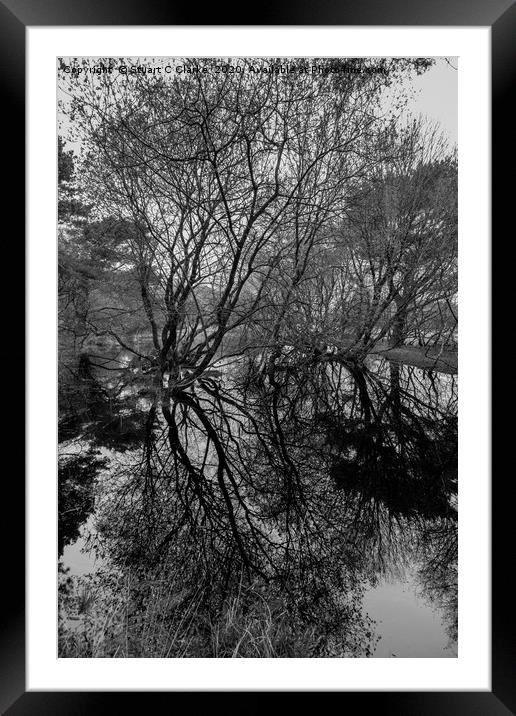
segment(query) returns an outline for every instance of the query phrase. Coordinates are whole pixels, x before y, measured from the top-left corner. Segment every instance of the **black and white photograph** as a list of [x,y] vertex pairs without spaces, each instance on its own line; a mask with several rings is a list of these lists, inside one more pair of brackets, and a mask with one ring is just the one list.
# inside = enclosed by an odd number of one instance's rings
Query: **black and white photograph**
[[78,57],[60,57],[57,64],[58,245],[58,554],[56,559],[59,658],[458,658],[458,224],[457,57]]

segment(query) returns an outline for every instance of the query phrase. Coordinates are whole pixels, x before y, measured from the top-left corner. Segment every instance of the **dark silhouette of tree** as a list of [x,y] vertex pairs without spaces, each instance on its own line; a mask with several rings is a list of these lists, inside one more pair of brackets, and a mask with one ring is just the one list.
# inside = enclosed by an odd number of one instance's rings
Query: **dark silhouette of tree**
[[106,466],[106,460],[99,458],[95,452],[61,457],[58,474],[58,555],[62,555],[64,547],[78,539],[80,528],[94,510],[94,480],[99,471]]

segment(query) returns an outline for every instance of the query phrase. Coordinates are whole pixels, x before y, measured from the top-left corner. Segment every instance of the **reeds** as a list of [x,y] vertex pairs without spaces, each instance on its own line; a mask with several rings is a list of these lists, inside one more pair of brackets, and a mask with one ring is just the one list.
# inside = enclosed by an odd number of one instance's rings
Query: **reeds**
[[[77,580],[72,591],[60,596],[59,656],[66,658],[255,658],[310,657],[319,654],[323,639],[314,625],[305,625],[288,610],[284,601],[273,592],[264,594],[263,588],[238,584],[235,593],[221,600],[217,609],[207,597],[206,587],[193,590],[179,586],[172,580],[155,579],[142,581],[129,572],[124,575],[97,574]],[[72,603],[79,617],[70,619]]]

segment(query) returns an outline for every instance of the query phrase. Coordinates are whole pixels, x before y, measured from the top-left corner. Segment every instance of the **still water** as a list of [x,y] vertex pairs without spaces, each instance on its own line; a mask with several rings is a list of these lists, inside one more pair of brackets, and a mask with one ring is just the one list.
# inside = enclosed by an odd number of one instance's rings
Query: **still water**
[[397,657],[401,658],[422,657],[448,658],[457,656],[457,645],[449,645],[449,639],[443,627],[440,614],[420,597],[417,592],[417,587],[412,579],[402,582],[385,582],[365,593],[363,608],[376,622],[376,633],[380,638],[373,655],[376,658],[388,658]]
[[[451,644],[442,623],[442,617],[437,609],[428,604],[418,592],[417,585],[412,577],[408,576],[406,580],[384,581],[366,591],[363,603],[363,611],[375,621],[375,634],[378,639],[372,658],[453,658],[457,656],[457,643]],[[102,567],[102,561],[86,548],[86,536],[92,525],[91,517],[81,530],[81,537],[74,543],[66,546],[63,553],[62,562],[72,576],[79,577],[93,573]]]
[[[153,431],[141,430],[152,393],[146,384],[127,385],[125,392],[134,405],[119,404],[113,422],[100,398],[99,419],[90,430],[91,439],[128,488],[131,502],[117,501],[110,512],[110,525],[127,508],[126,521],[118,524],[117,544],[125,550],[131,537],[137,553],[149,554],[157,540],[144,543],[145,533],[132,534],[135,511],[143,505],[158,507],[162,498],[173,512],[188,506],[190,519],[199,514],[195,486],[200,479],[209,497],[200,499],[200,507],[222,541],[240,528],[257,556],[268,550],[279,561],[270,563],[272,569],[281,569],[281,555],[294,551],[312,571],[297,588],[300,595],[310,579],[325,581],[329,574],[340,578],[333,565],[345,564],[350,586],[335,593],[346,596],[361,585],[362,593],[354,619],[360,619],[359,609],[373,620],[372,658],[456,657],[457,582],[457,390],[455,376],[403,368],[376,361],[365,368],[351,363],[344,368],[321,363],[298,379],[290,353],[270,378],[253,363],[245,373],[240,366],[228,374],[218,370],[175,399],[181,418],[155,419]],[[63,563],[71,575],[81,576],[100,568],[93,556],[85,551],[88,534],[94,523],[94,513],[63,552]],[[215,475],[217,462],[233,487],[232,503],[242,505],[241,519],[227,522],[231,499],[221,503]],[[169,528],[166,513],[154,512],[151,523],[153,535]],[[303,533],[307,514],[311,520],[308,540]],[[167,425],[177,425],[171,441]],[[145,462],[139,457],[143,438]],[[116,494],[110,477],[108,493]],[[159,525],[160,514],[166,515],[163,527]],[[285,514],[292,520],[285,530]],[[206,547],[198,530],[195,537]]]

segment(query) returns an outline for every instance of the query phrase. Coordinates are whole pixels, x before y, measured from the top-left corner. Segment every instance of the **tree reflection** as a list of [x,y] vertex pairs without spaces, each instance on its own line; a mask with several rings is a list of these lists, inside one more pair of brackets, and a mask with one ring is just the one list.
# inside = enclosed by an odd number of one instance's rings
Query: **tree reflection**
[[121,563],[180,570],[185,584],[210,583],[210,590],[222,599],[244,575],[249,584],[273,584],[294,612],[309,621],[326,622],[329,634],[339,624],[355,624],[363,648],[367,649],[369,629],[360,612],[361,596],[367,584],[384,574],[401,570],[409,561],[418,565],[420,585],[425,593],[445,610],[451,637],[456,631],[457,420],[455,379],[447,375],[425,375],[421,370],[381,363],[368,367],[353,360],[341,361],[316,351],[304,356],[271,354],[259,372],[253,358],[180,390],[159,405],[156,396],[147,414],[143,452],[137,453],[119,476],[120,484],[106,501],[100,530]]

